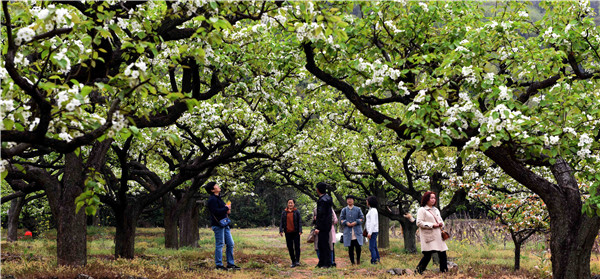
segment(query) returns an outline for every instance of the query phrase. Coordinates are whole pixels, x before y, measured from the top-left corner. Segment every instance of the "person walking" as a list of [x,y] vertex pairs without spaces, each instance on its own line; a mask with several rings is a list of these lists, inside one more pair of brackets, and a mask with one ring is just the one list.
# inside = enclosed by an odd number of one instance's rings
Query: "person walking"
[[333,202],[331,197],[327,194],[326,195],[327,184],[323,182],[319,182],[316,186],[316,190],[319,197],[317,204],[317,211],[315,223],[316,227],[315,232],[318,236],[319,240],[318,246],[319,254],[319,261],[316,267],[325,268],[329,268],[332,266],[331,257],[331,250],[329,241],[332,224],[332,208]]
[[421,205],[417,212],[417,226],[419,227],[420,235],[420,241],[423,257],[420,261],[416,269],[419,274],[422,274],[431,259],[432,254],[435,252],[439,254],[440,270],[442,272],[448,272],[447,261],[447,256],[446,252],[448,248],[441,236],[441,229],[444,225],[440,212],[435,206],[437,202],[435,193],[428,191],[422,196]]
[[300,265],[300,237],[302,234],[302,219],[299,212],[295,206],[295,201],[292,199],[288,199],[287,206],[283,212],[281,216],[280,231],[280,236],[285,235],[286,242],[289,254],[292,262],[290,267],[293,268]]
[[[215,259],[216,269],[221,270],[240,270],[239,266],[235,265],[233,252],[234,242],[230,231],[230,227],[227,223],[224,227],[219,221],[227,217],[231,212],[231,203],[225,204],[220,195],[221,190],[219,185],[215,182],[209,182],[204,187],[207,192],[210,196],[207,203],[207,207],[209,212],[211,223],[211,227],[214,233],[215,241]],[[222,260],[223,256],[222,249],[225,243],[226,247],[226,251],[227,267],[224,267]]]
[[378,230],[379,226],[378,213],[377,206],[378,208],[378,202],[375,196],[369,196],[366,201],[367,207],[369,207],[369,210],[366,216],[366,222],[365,226],[368,234],[367,238],[369,241],[369,248],[371,255],[371,264],[376,264],[380,262],[380,258],[377,243]]
[[362,210],[359,208],[354,206],[355,197],[350,195],[346,197],[347,206],[342,209],[340,216],[341,223],[343,227],[343,240],[344,246],[349,248],[349,254],[350,260],[353,265],[355,264],[354,253],[356,250],[356,264],[360,264],[361,248],[363,244],[362,225],[364,221],[364,216]]

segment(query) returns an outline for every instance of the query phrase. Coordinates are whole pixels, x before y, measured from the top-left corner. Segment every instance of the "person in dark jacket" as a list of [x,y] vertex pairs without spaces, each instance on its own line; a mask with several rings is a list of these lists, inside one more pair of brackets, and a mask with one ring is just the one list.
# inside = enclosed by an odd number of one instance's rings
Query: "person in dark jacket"
[[317,216],[315,222],[316,226],[315,233],[317,233],[319,241],[318,246],[319,252],[319,261],[316,267],[325,268],[329,268],[332,266],[331,257],[331,249],[329,244],[330,232],[332,225],[332,208],[333,202],[331,197],[327,194],[326,195],[327,184],[323,182],[319,182],[316,186],[319,197],[317,204]]
[[282,213],[280,227],[280,234],[282,237],[285,232],[286,243],[292,263],[291,266],[292,268],[300,265],[300,236],[302,233],[302,220],[299,212],[295,206],[295,202],[293,199],[289,199],[287,203],[287,207]]
[[[207,203],[207,209],[208,207],[211,222],[211,226],[215,236],[215,259],[216,269],[221,270],[233,269],[234,270],[238,270],[241,268],[235,265],[233,254],[234,242],[230,230],[230,226],[221,226],[219,220],[227,217],[231,212],[231,203],[225,204],[220,195],[221,190],[219,185],[215,182],[209,182],[204,187],[210,196]],[[225,243],[226,245],[227,268],[224,267],[222,260],[223,256],[222,249]]]

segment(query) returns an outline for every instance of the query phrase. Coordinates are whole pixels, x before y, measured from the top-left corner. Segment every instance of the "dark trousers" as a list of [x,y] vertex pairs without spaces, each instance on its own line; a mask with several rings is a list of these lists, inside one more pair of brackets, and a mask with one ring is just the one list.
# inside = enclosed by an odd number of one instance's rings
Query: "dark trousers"
[[319,261],[317,265],[317,266],[322,267],[330,267],[332,266],[331,251],[329,242],[330,236],[330,230],[326,230],[328,231],[320,231],[318,235]]
[[354,255],[354,250],[356,250],[356,256],[357,264],[360,264],[361,247],[358,242],[358,240],[352,240],[349,247],[349,254],[350,260],[352,264],[355,264]]
[[293,232],[291,233],[285,233],[286,242],[289,253],[292,263],[295,263],[300,262],[300,237],[299,232]]
[[416,269],[418,273],[422,274],[424,270],[425,270],[431,259],[432,253],[437,252],[439,257],[440,263],[440,271],[442,272],[446,272],[448,271],[447,262],[447,256],[446,251],[423,251],[423,257],[420,261]]
[[[331,253],[332,265],[336,266],[335,265],[335,247],[334,249],[335,243],[332,243],[333,250],[332,248]],[[316,250],[317,258],[321,257],[320,256],[320,253],[318,249]]]

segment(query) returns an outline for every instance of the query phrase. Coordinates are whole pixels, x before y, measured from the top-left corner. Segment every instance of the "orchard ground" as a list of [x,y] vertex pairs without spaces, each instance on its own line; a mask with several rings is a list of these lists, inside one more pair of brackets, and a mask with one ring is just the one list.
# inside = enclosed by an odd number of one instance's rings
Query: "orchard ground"
[[[388,274],[387,270],[394,268],[415,268],[422,254],[410,254],[403,251],[403,242],[401,237],[390,237],[390,249],[380,249],[381,265],[369,265],[370,254],[366,245],[362,249],[362,264],[357,266],[350,266],[347,251],[341,243],[335,246],[337,268],[327,269],[315,269],[317,261],[313,245],[306,242],[303,234],[301,259],[302,267],[289,268],[290,262],[284,238],[279,236],[277,228],[233,229],[236,264],[242,267],[241,271],[215,271],[213,258],[214,244],[212,231],[207,228],[200,229],[199,248],[164,249],[163,228],[137,228],[135,259],[114,259],[113,227],[88,227],[88,263],[86,267],[58,267],[56,259],[56,238],[55,231],[46,232],[36,239],[23,239],[13,243],[6,242],[5,231],[3,231],[1,247],[2,259],[1,273],[3,278],[8,275],[12,275],[16,278],[77,278],[81,273],[95,278],[372,278],[549,278],[548,273],[551,269],[549,255],[542,237],[535,238],[526,244],[522,252],[520,271],[513,271],[513,242],[498,239],[500,232],[494,234],[493,230],[483,229],[475,233],[467,233],[468,229],[455,231],[455,237],[447,242],[449,247],[448,255],[450,260],[458,264],[458,270],[447,274],[441,274],[436,271],[438,267],[430,263],[428,270],[423,275],[399,276]],[[600,273],[600,255],[595,252],[592,256],[591,270],[594,275]]]

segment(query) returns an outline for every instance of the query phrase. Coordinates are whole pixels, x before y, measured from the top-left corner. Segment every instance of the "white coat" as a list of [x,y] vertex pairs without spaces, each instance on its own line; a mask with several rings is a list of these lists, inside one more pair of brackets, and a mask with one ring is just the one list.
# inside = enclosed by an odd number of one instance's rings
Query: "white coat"
[[433,224],[434,225],[439,222],[443,223],[439,210],[434,207],[424,206],[418,209],[417,216],[417,225],[419,228],[420,233],[420,237],[421,251],[447,251],[448,247],[441,237],[441,228],[433,228]]

